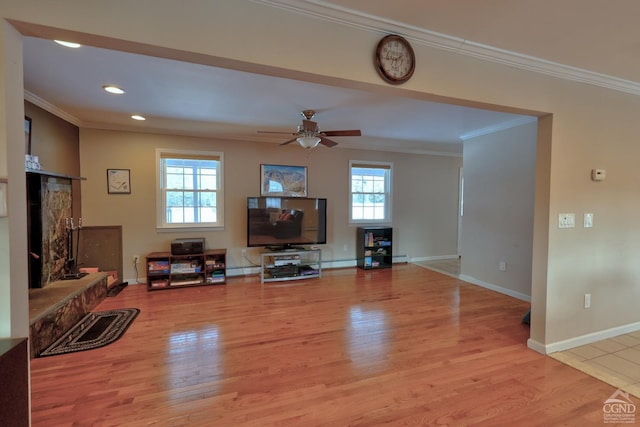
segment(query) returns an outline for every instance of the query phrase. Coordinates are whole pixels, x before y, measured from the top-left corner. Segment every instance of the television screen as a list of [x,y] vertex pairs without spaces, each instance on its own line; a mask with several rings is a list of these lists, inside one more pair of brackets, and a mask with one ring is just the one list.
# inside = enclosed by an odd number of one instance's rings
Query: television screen
[[321,244],[326,243],[326,198],[274,197],[263,196],[265,197],[248,197],[247,202],[247,247],[254,247],[261,246],[279,248],[304,245]]

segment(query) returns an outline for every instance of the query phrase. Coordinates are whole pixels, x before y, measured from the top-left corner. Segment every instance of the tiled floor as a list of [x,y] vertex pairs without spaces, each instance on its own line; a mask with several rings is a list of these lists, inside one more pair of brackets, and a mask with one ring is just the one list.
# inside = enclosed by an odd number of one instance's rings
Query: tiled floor
[[[560,352],[550,354],[549,356],[587,374],[636,396],[640,398],[640,331],[627,334]],[[460,274],[460,259],[448,259],[446,260],[426,261],[416,262],[416,264],[457,278]]]
[[640,397],[640,331],[618,336],[605,340],[564,351],[550,354],[551,357],[638,397]]

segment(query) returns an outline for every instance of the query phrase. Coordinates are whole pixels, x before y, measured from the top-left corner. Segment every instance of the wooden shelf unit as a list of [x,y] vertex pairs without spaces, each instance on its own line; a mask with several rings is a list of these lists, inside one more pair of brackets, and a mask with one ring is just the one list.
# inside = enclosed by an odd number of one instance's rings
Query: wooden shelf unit
[[357,227],[356,246],[357,264],[359,268],[365,269],[392,268],[393,255],[392,254],[392,227]]
[[297,250],[265,251],[261,255],[261,283],[280,281],[297,280],[321,277],[321,249],[299,249]]
[[158,290],[195,286],[221,284],[226,282],[226,249],[211,249],[199,254],[173,255],[169,252],[151,252],[146,257],[146,269],[147,291]]

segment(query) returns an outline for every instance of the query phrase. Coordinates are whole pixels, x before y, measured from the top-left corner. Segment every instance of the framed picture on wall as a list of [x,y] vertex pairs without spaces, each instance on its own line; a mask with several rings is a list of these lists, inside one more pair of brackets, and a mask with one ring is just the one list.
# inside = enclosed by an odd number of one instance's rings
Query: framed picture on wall
[[285,196],[306,197],[307,193],[307,168],[303,166],[273,165],[261,164],[261,196]]
[[30,155],[31,153],[31,135],[32,123],[32,119],[26,116],[25,117],[24,125],[25,139],[25,154]]
[[107,174],[108,194],[131,194],[130,175],[130,169],[107,169]]

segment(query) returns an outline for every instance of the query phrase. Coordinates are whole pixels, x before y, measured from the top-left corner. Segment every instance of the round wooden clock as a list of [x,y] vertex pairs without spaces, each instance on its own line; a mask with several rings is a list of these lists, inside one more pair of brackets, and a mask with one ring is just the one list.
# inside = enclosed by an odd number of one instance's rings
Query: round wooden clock
[[405,82],[411,78],[415,69],[415,55],[411,46],[407,40],[401,36],[397,35],[387,35],[381,39],[377,46],[375,54],[376,68],[383,79],[392,84],[400,84]]

